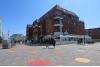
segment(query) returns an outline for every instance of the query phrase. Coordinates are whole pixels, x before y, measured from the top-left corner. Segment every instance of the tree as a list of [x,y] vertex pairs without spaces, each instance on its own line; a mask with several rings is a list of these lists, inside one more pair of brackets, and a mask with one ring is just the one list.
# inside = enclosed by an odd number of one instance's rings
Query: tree
[[22,34],[12,34],[14,35],[10,36],[10,39],[13,41],[21,41],[25,40],[25,36]]

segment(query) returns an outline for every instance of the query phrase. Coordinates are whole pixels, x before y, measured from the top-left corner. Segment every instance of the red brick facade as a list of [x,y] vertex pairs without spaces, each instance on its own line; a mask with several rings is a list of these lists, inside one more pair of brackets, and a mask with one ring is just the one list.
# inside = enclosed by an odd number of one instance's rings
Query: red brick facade
[[[35,21],[33,23],[31,26],[27,26],[27,33],[26,31],[27,35],[28,40],[29,39],[34,38],[32,39],[36,38],[36,39],[41,36],[49,35],[50,34],[54,34],[55,32],[59,32],[60,31],[59,28],[60,24],[59,26],[59,20],[61,20],[56,17],[60,17],[59,16],[63,18],[62,21],[62,26],[63,24],[62,28],[62,32],[67,32],[68,34],[83,35],[84,35],[85,30],[84,27],[84,22],[79,20],[79,17],[74,13],[70,11],[66,10],[62,8],[57,5],[54,7],[44,15],[42,17]],[[56,18],[58,19],[55,19]]]
[[29,40],[31,40],[33,36],[33,26],[31,25],[27,25],[26,34],[26,38]]
[[100,39],[100,28],[95,28],[91,29],[87,29],[87,34],[91,36],[93,40],[94,39]]

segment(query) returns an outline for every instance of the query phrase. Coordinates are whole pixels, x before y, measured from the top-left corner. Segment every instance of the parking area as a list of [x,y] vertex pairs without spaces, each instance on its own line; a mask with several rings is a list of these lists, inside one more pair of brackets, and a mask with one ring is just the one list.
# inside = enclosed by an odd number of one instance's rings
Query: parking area
[[96,43],[94,44],[90,44],[82,45],[72,44],[62,45],[56,46],[55,50],[53,47],[54,46],[49,46],[51,47],[47,48],[44,46],[31,46],[23,45],[15,44],[17,45],[10,49],[0,49],[0,66],[88,66],[86,65],[91,66],[95,66],[93,65],[97,66],[100,65],[100,43]]

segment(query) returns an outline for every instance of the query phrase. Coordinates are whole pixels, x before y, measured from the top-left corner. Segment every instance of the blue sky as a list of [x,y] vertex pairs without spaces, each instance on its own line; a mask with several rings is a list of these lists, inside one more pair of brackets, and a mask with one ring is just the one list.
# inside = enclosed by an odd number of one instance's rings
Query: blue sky
[[0,0],[0,16],[2,17],[3,23],[2,22],[3,26],[3,31],[6,35],[9,29],[10,30],[10,34],[16,33],[20,33],[25,34],[26,32],[26,25],[28,24],[32,24],[32,22],[36,19],[37,19],[47,12],[50,9],[57,4],[66,9],[74,12],[80,17],[80,20],[83,20],[85,23],[85,27],[87,28],[91,28],[100,27],[100,0]]

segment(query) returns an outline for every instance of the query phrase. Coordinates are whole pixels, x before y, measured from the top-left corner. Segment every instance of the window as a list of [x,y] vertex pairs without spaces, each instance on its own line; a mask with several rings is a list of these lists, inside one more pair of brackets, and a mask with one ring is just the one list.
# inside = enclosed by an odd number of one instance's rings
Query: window
[[47,32],[50,32],[50,19],[47,19],[46,22],[46,26]]
[[58,26],[54,27],[54,32],[60,32],[60,28],[61,27]]
[[54,22],[54,24],[59,24],[59,19],[55,19]]

